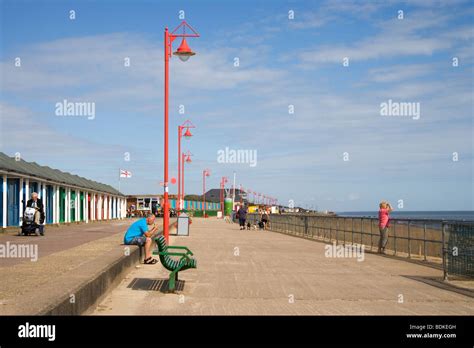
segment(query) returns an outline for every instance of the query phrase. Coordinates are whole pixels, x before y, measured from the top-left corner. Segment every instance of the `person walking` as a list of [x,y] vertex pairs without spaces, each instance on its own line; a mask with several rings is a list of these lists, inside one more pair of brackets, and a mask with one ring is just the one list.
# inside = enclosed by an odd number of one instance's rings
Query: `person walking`
[[243,206],[241,206],[237,213],[239,221],[240,229],[241,230],[245,230],[246,227],[245,226],[247,214],[247,208],[244,204]]
[[269,216],[268,211],[266,207],[263,208],[261,216],[261,221],[263,225],[263,229],[268,229]]
[[388,234],[390,219],[389,213],[393,210],[389,202],[383,201],[379,205],[379,227],[380,237],[378,247],[378,253],[385,254],[385,248],[388,241]]

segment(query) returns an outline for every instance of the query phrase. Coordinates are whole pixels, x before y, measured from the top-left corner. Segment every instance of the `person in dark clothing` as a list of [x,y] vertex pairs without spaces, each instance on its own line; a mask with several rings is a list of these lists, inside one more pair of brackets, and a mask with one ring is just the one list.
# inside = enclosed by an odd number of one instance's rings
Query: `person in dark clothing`
[[41,199],[38,198],[38,193],[34,192],[33,192],[30,200],[27,201],[27,205],[25,206],[35,208],[36,211],[34,217],[34,223],[38,225],[40,225],[41,220],[44,213],[44,206]]
[[268,213],[265,207],[261,215],[261,222],[263,225],[262,229],[267,229],[268,225],[269,218]]
[[238,211],[237,213],[239,221],[240,229],[241,230],[245,230],[247,213],[247,208],[244,206],[242,206]]

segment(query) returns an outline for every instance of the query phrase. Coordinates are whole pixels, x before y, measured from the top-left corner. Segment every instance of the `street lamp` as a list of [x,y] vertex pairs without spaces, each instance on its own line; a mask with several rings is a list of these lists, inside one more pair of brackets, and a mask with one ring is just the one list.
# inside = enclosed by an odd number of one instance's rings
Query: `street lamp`
[[[180,58],[180,60],[185,61],[191,56],[195,54],[189,47],[186,41],[186,37],[199,37],[199,34],[184,20],[179,26],[170,33],[169,32],[167,27],[165,28],[164,37],[164,58],[165,62],[164,67],[164,174],[163,185],[164,189],[163,208],[163,231],[166,241],[169,242],[169,213],[168,180],[168,146],[169,94],[169,61],[172,51],[172,43],[176,38],[181,37],[183,38],[181,45],[174,54]],[[186,33],[186,28],[190,29],[192,33]],[[180,29],[182,29],[182,34],[176,32]]]
[[205,169],[204,171],[203,169],[203,218],[206,218],[206,200],[205,193],[206,195],[205,184],[205,179],[210,176],[210,171],[209,169]]
[[192,162],[191,158],[192,154],[188,151],[187,153],[182,153],[181,160],[182,161],[181,166],[182,170],[181,171],[181,181],[182,179],[181,188],[182,192],[181,192],[183,200],[183,202],[185,197],[184,188],[184,165],[186,161],[186,163],[190,163]]
[[[182,124],[183,125],[178,126],[178,208],[178,216],[182,208],[181,187],[181,162],[180,158],[181,150],[181,138],[184,136],[185,139],[189,139],[193,136],[192,135],[190,131],[190,128],[195,128],[191,121],[187,120]],[[186,129],[185,133],[183,134],[183,129]]]
[[193,52],[192,51],[187,44],[185,37],[184,36],[181,44],[177,51],[172,54],[178,56],[181,61],[185,62],[192,56],[196,54]]

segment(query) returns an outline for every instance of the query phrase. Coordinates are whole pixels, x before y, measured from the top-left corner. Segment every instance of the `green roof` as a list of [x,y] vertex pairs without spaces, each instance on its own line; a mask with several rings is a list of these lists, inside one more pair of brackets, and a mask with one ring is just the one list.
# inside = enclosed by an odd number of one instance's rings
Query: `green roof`
[[21,174],[28,175],[62,184],[69,185],[100,192],[108,193],[116,195],[124,195],[109,185],[104,184],[62,171],[45,166],[41,166],[35,162],[27,162],[21,159],[18,161],[14,158],[9,156],[2,152],[0,152],[0,170]]

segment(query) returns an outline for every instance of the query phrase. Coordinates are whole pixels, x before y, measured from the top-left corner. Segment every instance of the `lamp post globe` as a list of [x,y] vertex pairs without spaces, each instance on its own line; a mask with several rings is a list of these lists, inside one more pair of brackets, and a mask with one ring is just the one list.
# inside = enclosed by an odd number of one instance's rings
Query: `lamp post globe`
[[186,41],[186,39],[184,36],[180,46],[178,48],[173,54],[177,56],[178,56],[181,61],[185,62],[192,56],[196,54],[196,53],[191,50]]

